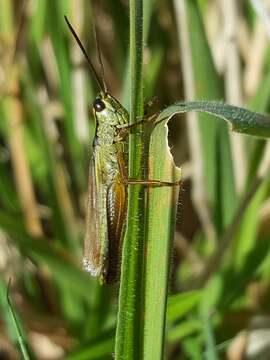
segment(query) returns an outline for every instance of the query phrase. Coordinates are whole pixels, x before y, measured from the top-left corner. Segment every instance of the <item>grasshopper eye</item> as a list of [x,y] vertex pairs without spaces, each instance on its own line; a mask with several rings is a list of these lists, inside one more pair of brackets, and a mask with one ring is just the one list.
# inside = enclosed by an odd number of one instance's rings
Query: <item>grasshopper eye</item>
[[95,100],[93,104],[93,106],[96,112],[100,112],[105,109],[106,105],[105,107],[105,103],[100,99],[99,98],[95,99]]

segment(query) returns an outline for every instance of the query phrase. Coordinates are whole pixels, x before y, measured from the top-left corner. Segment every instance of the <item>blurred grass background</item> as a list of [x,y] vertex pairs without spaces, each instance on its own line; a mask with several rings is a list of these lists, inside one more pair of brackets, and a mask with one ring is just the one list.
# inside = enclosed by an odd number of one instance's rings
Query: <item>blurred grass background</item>
[[[7,307],[6,296],[8,278],[12,279],[11,296],[26,339],[34,356],[39,359],[112,359],[117,309],[117,287],[103,287],[80,270],[88,167],[94,130],[91,106],[96,93],[96,87],[79,50],[70,35],[64,21],[64,15],[68,16],[86,46],[93,62],[97,57],[92,31],[93,3],[89,1],[40,0],[22,1],[0,0],[0,7],[0,233],[0,358],[17,359],[18,338]],[[270,271],[270,213],[269,144],[265,141],[229,133],[226,124],[208,115],[189,114],[185,119],[172,121],[169,138],[177,165],[182,165],[184,182],[180,197],[174,250],[171,262],[170,298],[168,304],[166,358],[171,359],[242,359],[245,352],[249,359],[267,358],[270,347],[269,281]],[[269,112],[270,98],[269,35],[270,13],[269,1],[174,0],[166,1],[145,1],[145,27],[144,72],[145,102],[157,97],[153,112],[182,99],[209,99],[222,100],[260,112]],[[106,80],[111,93],[127,106],[128,69],[128,1],[94,1],[94,17],[105,64]],[[261,346],[254,351],[259,336]]]

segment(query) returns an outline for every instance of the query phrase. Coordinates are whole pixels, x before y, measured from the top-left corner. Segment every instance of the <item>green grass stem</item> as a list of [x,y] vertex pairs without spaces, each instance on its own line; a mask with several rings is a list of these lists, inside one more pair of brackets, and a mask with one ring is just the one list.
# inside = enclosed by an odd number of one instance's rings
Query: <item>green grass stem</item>
[[[143,311],[143,263],[145,220],[145,190],[140,186],[129,186],[128,203],[127,232],[124,240],[122,258],[118,319],[116,335],[115,356],[116,360],[123,359],[140,359],[142,355]],[[143,81],[142,74],[143,20],[143,1],[130,0],[130,122],[131,124],[142,118],[143,114]],[[129,177],[136,179],[143,179],[145,176],[143,154],[144,145],[140,129],[136,129],[136,134],[131,134],[129,140]]]

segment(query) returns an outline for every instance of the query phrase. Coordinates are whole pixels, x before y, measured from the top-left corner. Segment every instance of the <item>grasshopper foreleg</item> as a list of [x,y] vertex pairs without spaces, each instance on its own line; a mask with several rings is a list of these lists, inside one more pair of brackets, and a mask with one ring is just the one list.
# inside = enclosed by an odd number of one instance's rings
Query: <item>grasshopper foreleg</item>
[[122,126],[117,129],[118,131],[116,139],[116,141],[120,141],[124,139],[129,134],[132,129],[137,127],[137,126],[146,124],[153,123],[157,116],[157,114],[155,114],[151,116],[138,121],[132,124]]

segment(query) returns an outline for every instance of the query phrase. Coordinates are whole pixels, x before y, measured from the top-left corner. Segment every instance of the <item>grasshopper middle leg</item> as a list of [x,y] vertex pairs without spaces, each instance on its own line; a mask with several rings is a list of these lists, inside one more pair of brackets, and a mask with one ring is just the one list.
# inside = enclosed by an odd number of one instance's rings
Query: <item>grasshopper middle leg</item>
[[136,128],[137,126],[151,123],[155,123],[154,122],[157,116],[157,114],[155,114],[151,116],[138,121],[132,124],[126,125],[118,129],[118,132],[116,141],[123,140],[130,132],[130,130]]

